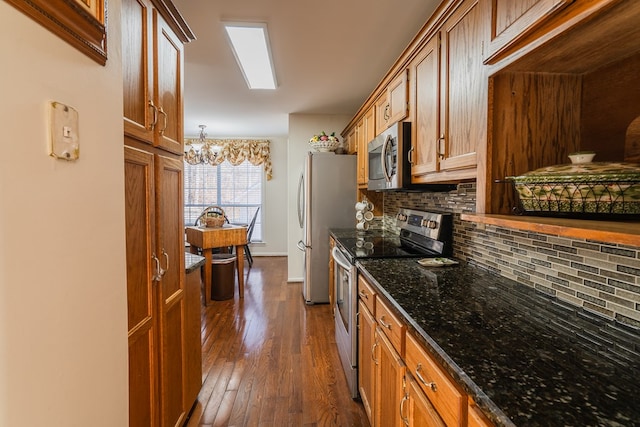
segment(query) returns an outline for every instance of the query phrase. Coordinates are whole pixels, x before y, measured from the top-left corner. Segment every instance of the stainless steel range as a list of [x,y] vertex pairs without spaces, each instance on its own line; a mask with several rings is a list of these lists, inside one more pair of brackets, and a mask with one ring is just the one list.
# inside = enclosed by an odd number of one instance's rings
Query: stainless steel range
[[351,237],[337,239],[332,255],[335,262],[335,326],[336,340],[341,360],[353,398],[358,397],[357,372],[357,270],[354,263],[359,259],[368,258],[395,258],[414,257],[418,258],[450,256],[452,252],[453,226],[452,214],[401,208],[396,216],[396,223],[400,230],[399,235],[376,232],[357,232]]

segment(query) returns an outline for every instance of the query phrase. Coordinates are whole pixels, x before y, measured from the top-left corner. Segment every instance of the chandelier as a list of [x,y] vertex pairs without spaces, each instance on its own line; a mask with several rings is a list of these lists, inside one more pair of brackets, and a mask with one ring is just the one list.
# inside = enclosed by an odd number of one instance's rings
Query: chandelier
[[205,132],[206,125],[199,125],[200,131],[198,141],[191,141],[185,144],[185,151],[184,160],[188,163],[193,165],[197,164],[206,163],[214,164],[215,161],[221,149],[221,147],[212,144],[205,139],[207,135]]

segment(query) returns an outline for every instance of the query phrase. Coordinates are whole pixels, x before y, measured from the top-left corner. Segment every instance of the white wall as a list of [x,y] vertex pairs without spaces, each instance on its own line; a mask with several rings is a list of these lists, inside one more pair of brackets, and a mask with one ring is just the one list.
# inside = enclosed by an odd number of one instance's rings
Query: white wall
[[[0,161],[0,426],[126,426],[128,422],[127,324],[123,178],[122,82],[120,44],[120,0],[108,0],[108,60],[106,68],[99,65],[6,3],[0,1],[0,95],[0,130],[2,137]],[[80,121],[80,159],[74,163],[49,158],[47,148],[47,105],[53,99],[78,109]]]
[[328,134],[334,132],[342,139],[339,135],[353,116],[345,115],[325,115],[291,114],[289,118],[288,167],[289,172],[287,193],[288,197],[287,241],[288,264],[288,282],[303,281],[303,253],[297,248],[296,244],[302,237],[302,230],[299,225],[297,210],[297,190],[299,178],[302,171],[305,157],[310,148],[308,144],[309,139],[314,135],[324,131]]

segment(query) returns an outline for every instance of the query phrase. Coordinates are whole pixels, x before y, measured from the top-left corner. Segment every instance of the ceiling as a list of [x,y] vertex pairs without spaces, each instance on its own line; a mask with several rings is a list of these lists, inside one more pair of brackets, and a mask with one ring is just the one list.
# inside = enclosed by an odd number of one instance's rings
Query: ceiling
[[[439,4],[438,0],[173,0],[198,39],[185,46],[185,135],[194,137],[199,132],[198,125],[206,125],[209,138],[236,137],[275,137],[288,135],[288,115],[292,113],[354,115]],[[246,21],[267,23],[278,84],[276,91],[249,90],[238,67],[221,25],[221,21]]]

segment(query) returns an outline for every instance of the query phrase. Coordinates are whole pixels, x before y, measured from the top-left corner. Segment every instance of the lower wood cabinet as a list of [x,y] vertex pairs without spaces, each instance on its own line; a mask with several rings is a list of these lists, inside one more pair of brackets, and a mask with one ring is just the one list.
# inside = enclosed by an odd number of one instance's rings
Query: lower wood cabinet
[[374,394],[375,368],[376,367],[374,339],[376,325],[374,317],[365,304],[359,300],[358,307],[359,311],[358,318],[358,346],[359,350],[358,354],[359,386],[359,394],[371,425],[375,426],[375,414],[372,409]]
[[488,427],[492,425],[461,388],[418,341],[407,331],[403,319],[398,319],[390,309],[390,305],[379,297],[374,287],[359,275],[358,285],[359,299],[359,338],[359,392],[370,422],[373,427],[418,426],[440,427],[445,426],[459,426]]
[[[125,142],[129,141],[132,146],[125,146],[125,200],[129,357],[129,402],[131,426],[175,426],[183,423],[194,401],[192,397],[195,386],[187,380],[188,355],[186,345],[194,341],[188,334],[186,325],[189,300],[185,289],[184,256],[184,233],[182,203],[183,161],[178,157],[169,157],[159,154],[152,147],[149,151],[133,147],[137,143],[125,136]],[[201,350],[197,339],[197,351]],[[196,325],[197,333],[201,329]]]
[[466,426],[467,397],[459,388],[438,365],[433,359],[415,339],[411,334],[407,334],[406,339],[406,360],[408,369],[417,381],[420,387],[446,424],[448,426]]
[[447,427],[440,417],[438,413],[415,380],[410,374],[405,374],[405,403],[401,406],[402,415],[407,411],[407,415],[403,416],[405,420],[405,425],[412,427]]
[[402,427],[404,423],[400,415],[400,406],[404,396],[403,389],[403,382],[405,370],[404,364],[400,356],[390,341],[378,325],[375,332],[375,361],[376,359],[374,381],[375,397],[373,402],[374,420],[374,426],[379,427]]

